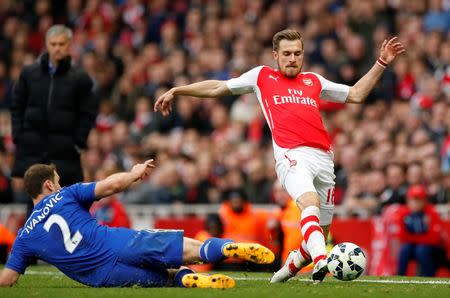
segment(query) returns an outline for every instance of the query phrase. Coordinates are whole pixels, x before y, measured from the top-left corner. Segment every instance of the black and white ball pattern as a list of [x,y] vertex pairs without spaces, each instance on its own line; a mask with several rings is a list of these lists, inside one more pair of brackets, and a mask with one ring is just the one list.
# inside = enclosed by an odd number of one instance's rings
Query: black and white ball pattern
[[357,278],[364,272],[366,265],[366,257],[362,249],[358,246],[349,242],[346,242],[335,245],[328,255],[328,268],[335,278],[344,281],[348,281],[353,280]]

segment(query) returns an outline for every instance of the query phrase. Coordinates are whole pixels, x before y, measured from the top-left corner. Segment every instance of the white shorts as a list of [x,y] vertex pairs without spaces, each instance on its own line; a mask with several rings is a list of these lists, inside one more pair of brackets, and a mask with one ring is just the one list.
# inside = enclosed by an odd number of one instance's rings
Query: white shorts
[[276,161],[276,172],[279,180],[285,189],[295,201],[303,194],[307,192],[314,192],[318,193],[320,200],[320,225],[322,226],[331,224],[333,216],[334,204],[334,191],[335,181],[333,155],[332,151],[322,151],[324,150],[308,147],[299,147],[286,151],[284,155]]

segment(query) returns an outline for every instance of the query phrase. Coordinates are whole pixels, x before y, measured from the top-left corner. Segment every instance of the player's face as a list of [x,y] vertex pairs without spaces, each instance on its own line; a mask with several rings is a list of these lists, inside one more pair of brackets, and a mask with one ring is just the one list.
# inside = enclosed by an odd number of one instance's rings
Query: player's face
[[47,51],[48,51],[50,59],[53,63],[62,59],[69,55],[69,43],[70,45],[69,39],[65,33],[62,33],[57,35],[51,36],[49,36],[46,42]]
[[273,51],[273,57],[277,62],[278,68],[283,75],[287,77],[292,78],[296,77],[301,71],[303,63],[303,58],[304,52],[301,40],[280,40],[279,47],[278,51]]

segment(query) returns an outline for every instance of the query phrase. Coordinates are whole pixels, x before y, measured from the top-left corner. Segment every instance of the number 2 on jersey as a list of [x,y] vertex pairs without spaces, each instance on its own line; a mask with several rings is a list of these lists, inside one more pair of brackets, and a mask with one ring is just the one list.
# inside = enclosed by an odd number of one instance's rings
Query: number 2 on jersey
[[56,223],[59,227],[63,235],[63,239],[65,248],[71,255],[77,247],[80,242],[83,238],[82,234],[78,231],[77,230],[73,237],[71,237],[71,233],[68,225],[66,221],[62,216],[55,214],[54,214],[49,217],[44,225],[44,229],[49,233],[51,226]]

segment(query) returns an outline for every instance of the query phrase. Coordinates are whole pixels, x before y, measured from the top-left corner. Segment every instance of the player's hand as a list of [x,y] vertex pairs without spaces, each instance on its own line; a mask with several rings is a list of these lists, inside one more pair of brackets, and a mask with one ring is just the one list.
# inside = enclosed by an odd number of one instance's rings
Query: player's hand
[[385,62],[389,64],[390,63],[399,55],[405,52],[405,49],[402,43],[399,42],[397,37],[394,37],[388,41],[386,40],[385,39],[381,47],[380,54],[380,58]]
[[173,89],[171,89],[159,97],[156,101],[154,105],[154,112],[158,112],[158,108],[160,110],[163,116],[165,116],[169,115],[172,110],[172,101],[174,98],[174,93]]
[[153,163],[154,160],[153,159],[149,159],[143,163],[134,165],[132,169],[131,170],[132,173],[136,174],[137,178],[142,180],[146,178],[149,174],[151,169],[155,167],[155,166]]

